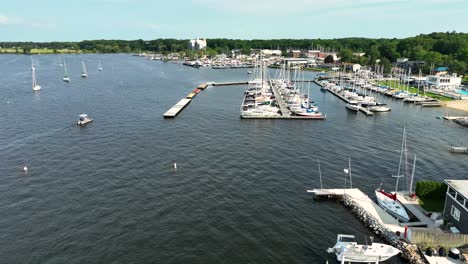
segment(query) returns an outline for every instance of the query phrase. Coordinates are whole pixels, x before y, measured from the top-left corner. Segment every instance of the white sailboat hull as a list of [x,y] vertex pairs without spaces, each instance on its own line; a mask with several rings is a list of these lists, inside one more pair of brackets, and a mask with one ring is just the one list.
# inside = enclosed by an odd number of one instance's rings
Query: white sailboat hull
[[398,201],[396,201],[376,190],[375,193],[379,206],[394,217],[399,221],[404,222],[409,222],[410,219],[408,214],[401,203]]
[[35,87],[34,85],[32,89],[34,92],[39,91],[41,90],[41,86],[39,85],[35,85]]

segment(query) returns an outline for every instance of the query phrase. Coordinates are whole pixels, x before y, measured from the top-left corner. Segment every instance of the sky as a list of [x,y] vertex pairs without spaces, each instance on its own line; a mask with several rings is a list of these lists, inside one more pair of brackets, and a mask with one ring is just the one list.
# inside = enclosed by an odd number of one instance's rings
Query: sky
[[468,0],[239,0],[67,0],[24,0],[22,1],[3,1],[0,5],[0,41],[76,41],[98,39],[141,39],[148,40],[162,38],[188,39],[195,38],[271,39],[286,38],[303,39],[357,37],[380,38],[404,38],[426,33],[451,31],[468,32]]

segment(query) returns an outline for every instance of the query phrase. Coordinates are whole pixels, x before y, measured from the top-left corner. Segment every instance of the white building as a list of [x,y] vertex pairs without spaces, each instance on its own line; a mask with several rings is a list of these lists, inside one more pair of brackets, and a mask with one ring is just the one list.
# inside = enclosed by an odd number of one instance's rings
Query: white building
[[456,77],[455,73],[454,75],[451,76],[447,75],[430,75],[426,77],[426,84],[431,88],[439,89],[444,90],[449,90],[458,89],[461,84],[461,79],[460,77]]
[[196,39],[191,39],[188,43],[188,49],[195,50],[200,50],[206,47],[207,46],[207,42],[206,39],[202,39],[198,38]]

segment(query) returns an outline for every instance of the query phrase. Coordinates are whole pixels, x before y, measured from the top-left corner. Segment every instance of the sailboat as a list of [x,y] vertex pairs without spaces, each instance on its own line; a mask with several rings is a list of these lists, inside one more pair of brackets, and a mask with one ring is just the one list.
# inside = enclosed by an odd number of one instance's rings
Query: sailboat
[[101,71],[102,71],[102,67],[101,62],[99,59],[98,66],[98,70]]
[[62,60],[61,62],[61,58],[59,55],[59,67],[63,67]]
[[70,79],[68,75],[66,63],[64,60],[64,74],[63,81],[66,82],[70,82]]
[[31,71],[34,71],[35,69],[33,62],[33,60],[32,56],[30,56],[31,60],[31,66],[32,64],[31,69]]
[[404,155],[406,155],[406,127],[404,127],[400,154],[400,158],[398,170],[398,175],[392,177],[397,178],[395,192],[385,192],[381,187],[382,183],[375,191],[375,193],[379,206],[398,220],[402,222],[409,222],[410,218],[408,214],[403,206],[397,199],[397,191],[399,182],[399,178],[404,177],[401,172],[403,159]]
[[36,92],[41,90],[41,86],[37,84],[35,73],[35,69],[33,65],[32,67],[32,88],[33,92]]
[[86,78],[88,75],[86,69],[86,67],[84,61],[82,61],[82,72],[81,77]]

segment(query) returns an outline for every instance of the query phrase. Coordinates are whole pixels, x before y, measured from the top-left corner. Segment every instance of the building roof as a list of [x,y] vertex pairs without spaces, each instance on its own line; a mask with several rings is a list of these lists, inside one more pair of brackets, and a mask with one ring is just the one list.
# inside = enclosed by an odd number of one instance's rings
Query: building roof
[[446,183],[455,190],[466,198],[468,199],[468,180],[445,180]]
[[447,71],[448,69],[448,67],[438,67],[433,70],[437,71]]

